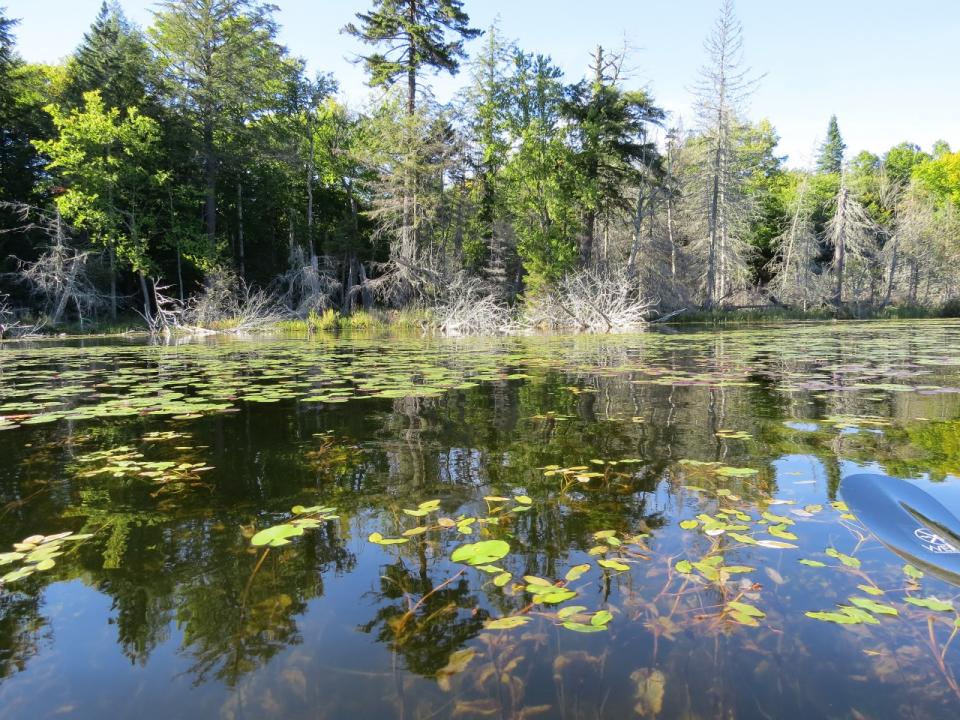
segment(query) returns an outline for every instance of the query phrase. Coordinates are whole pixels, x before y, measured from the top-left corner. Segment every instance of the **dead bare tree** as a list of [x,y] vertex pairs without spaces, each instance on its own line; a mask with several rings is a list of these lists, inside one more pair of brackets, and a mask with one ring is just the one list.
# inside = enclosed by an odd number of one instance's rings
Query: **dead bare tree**
[[443,297],[434,309],[433,314],[437,328],[441,333],[452,336],[467,335],[486,335],[507,334],[517,331],[518,327],[507,304],[498,300],[496,292],[486,282],[461,272],[448,284]]
[[227,268],[219,268],[208,274],[203,291],[187,302],[180,316],[184,325],[191,331],[197,330],[225,332],[247,332],[265,328],[291,315],[275,295],[265,290],[253,288]]
[[833,279],[832,303],[839,307],[843,302],[845,285],[854,283],[853,299],[860,300],[862,282],[869,270],[868,264],[875,259],[876,242],[876,225],[869,217],[866,210],[855,198],[848,187],[846,175],[842,175],[833,215],[824,227],[824,240],[833,250],[833,258],[830,267],[830,272]]
[[[298,317],[306,317],[311,311],[320,312],[334,304],[334,298],[341,290],[342,284],[336,277],[336,264],[331,258],[318,256],[314,253],[307,254],[300,245],[293,245],[290,252],[289,269],[277,278],[274,283],[280,302]],[[350,285],[357,285],[356,280]]]
[[742,67],[742,28],[735,15],[733,0],[724,0],[714,27],[705,44],[710,64],[702,69],[695,89],[697,112],[702,139],[699,179],[706,226],[705,248],[706,266],[704,306],[711,309],[736,289],[735,285],[738,279],[745,276],[745,244],[739,235],[749,217],[750,208],[744,188],[744,175],[741,171],[738,131],[742,125],[739,117],[743,104],[758,81],[750,78],[750,70]]
[[32,293],[43,298],[46,321],[55,326],[61,323],[68,308],[73,307],[81,328],[88,316],[102,304],[103,297],[91,279],[88,270],[88,265],[95,255],[92,251],[78,249],[70,243],[71,230],[56,210],[50,212],[27,204],[3,202],[0,207],[15,213],[21,221],[19,226],[3,232],[35,233],[46,237],[48,242],[37,259],[32,261],[20,261],[20,279],[27,284]]
[[645,328],[657,300],[640,296],[635,286],[624,272],[604,274],[589,270],[582,270],[568,275],[548,292],[539,294],[528,302],[524,309],[523,324],[535,329],[572,330],[579,332],[627,332]]

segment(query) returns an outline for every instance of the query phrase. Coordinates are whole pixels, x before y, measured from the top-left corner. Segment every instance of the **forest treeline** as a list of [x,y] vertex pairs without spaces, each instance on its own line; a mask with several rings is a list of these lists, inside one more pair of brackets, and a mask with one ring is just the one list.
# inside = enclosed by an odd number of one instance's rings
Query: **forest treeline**
[[[696,115],[683,127],[629,71],[625,52],[597,46],[580,79],[567,78],[546,54],[521,49],[494,28],[473,28],[461,0],[376,0],[347,27],[376,94],[364,109],[337,101],[338,82],[329,72],[315,74],[278,42],[275,7],[250,0],[162,0],[145,30],[127,21],[119,4],[105,2],[77,49],[59,65],[29,64],[16,53],[16,20],[0,11],[0,329],[39,319],[51,325],[110,319],[134,309],[152,323],[211,312],[212,305],[304,317],[312,312],[411,307],[441,307],[446,329],[477,330],[522,315],[535,324],[610,329],[680,310],[776,305],[798,309],[941,305],[960,297],[960,155],[941,140],[928,152],[907,141],[882,152],[848,156],[836,117],[831,118],[814,167],[790,169],[777,153],[778,135],[770,121],[749,121],[744,107],[757,80],[743,62],[741,30],[731,0],[724,0],[705,46],[703,70],[695,81]],[[436,103],[428,84],[436,73],[466,73],[465,88],[449,103]]]

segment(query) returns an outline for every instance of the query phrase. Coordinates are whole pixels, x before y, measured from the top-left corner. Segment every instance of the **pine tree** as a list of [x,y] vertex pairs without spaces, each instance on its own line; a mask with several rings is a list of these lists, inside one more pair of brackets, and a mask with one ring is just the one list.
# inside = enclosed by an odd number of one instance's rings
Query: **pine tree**
[[273,6],[255,3],[251,0],[162,0],[150,36],[160,61],[167,99],[174,109],[187,117],[196,135],[196,141],[203,163],[205,207],[204,216],[210,252],[215,248],[217,236],[218,181],[222,162],[231,155],[229,145],[248,120],[278,104],[280,95],[286,90],[284,79],[290,68],[285,61],[285,50],[276,43],[277,27],[272,17]]
[[846,146],[842,139],[839,129],[836,115],[831,115],[828,125],[826,140],[821,147],[817,165],[818,172],[826,174],[839,174],[842,170],[844,154]]
[[119,4],[105,0],[96,18],[68,64],[64,98],[70,107],[82,107],[84,93],[97,89],[107,108],[117,107],[123,112],[134,105],[143,110],[151,82],[150,73],[153,63],[151,52],[142,33],[126,19]]
[[0,73],[7,73],[12,66],[14,59],[14,46],[13,29],[18,21],[5,15],[6,8],[0,6]]
[[598,45],[591,70],[594,77],[572,86],[569,99],[564,105],[565,116],[571,121],[571,136],[576,152],[576,160],[583,182],[579,195],[584,220],[580,243],[580,260],[585,267],[591,263],[597,219],[616,209],[628,210],[632,203],[626,190],[642,182],[645,172],[657,169],[659,157],[655,144],[648,139],[649,126],[661,123],[664,114],[644,91],[625,91],[618,86],[623,56],[607,52]]
[[[452,74],[458,73],[460,60],[465,57],[464,42],[481,34],[480,30],[469,27],[469,16],[462,10],[462,0],[375,0],[372,12],[356,14],[360,25],[350,23],[342,30],[370,45],[385,46],[385,50],[375,52],[362,58],[370,76],[370,84],[375,87],[390,87],[399,79],[405,77],[407,82],[407,115],[415,113],[418,76],[424,69],[444,70]],[[446,38],[449,32],[453,38]]]

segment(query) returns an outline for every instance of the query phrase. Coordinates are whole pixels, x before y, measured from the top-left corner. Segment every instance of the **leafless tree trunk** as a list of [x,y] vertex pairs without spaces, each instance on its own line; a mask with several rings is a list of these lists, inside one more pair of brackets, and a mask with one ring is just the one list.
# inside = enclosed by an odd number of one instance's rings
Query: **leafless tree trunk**
[[740,107],[756,83],[748,78],[749,71],[742,68],[742,43],[741,26],[734,13],[732,0],[725,0],[713,30],[705,43],[711,65],[703,69],[697,88],[697,104],[701,129],[708,143],[709,152],[705,168],[707,236],[706,249],[705,308],[713,308],[731,291],[735,273],[740,271],[743,244],[734,234],[745,219],[746,213],[741,175],[736,172],[740,153],[735,135]]

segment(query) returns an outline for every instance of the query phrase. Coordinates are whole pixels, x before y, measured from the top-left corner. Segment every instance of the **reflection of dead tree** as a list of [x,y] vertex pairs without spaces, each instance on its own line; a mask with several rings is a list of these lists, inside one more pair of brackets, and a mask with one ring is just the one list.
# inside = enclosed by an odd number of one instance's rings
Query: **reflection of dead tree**
[[583,332],[619,332],[641,329],[646,325],[649,314],[657,301],[641,297],[623,273],[603,275],[590,271],[582,271],[568,276],[552,290],[534,298],[528,303],[525,314],[525,322],[532,327],[554,329],[570,329]]
[[26,204],[18,203],[0,203],[0,207],[15,212],[23,223],[12,231],[20,233],[38,233],[49,238],[49,244],[35,261],[20,263],[20,277],[30,288],[33,293],[44,298],[45,304],[44,312],[50,324],[58,326],[69,306],[74,308],[81,328],[85,319],[101,302],[101,295],[88,276],[87,265],[93,253],[72,248],[68,241],[69,228],[63,221],[59,212],[50,213]]

